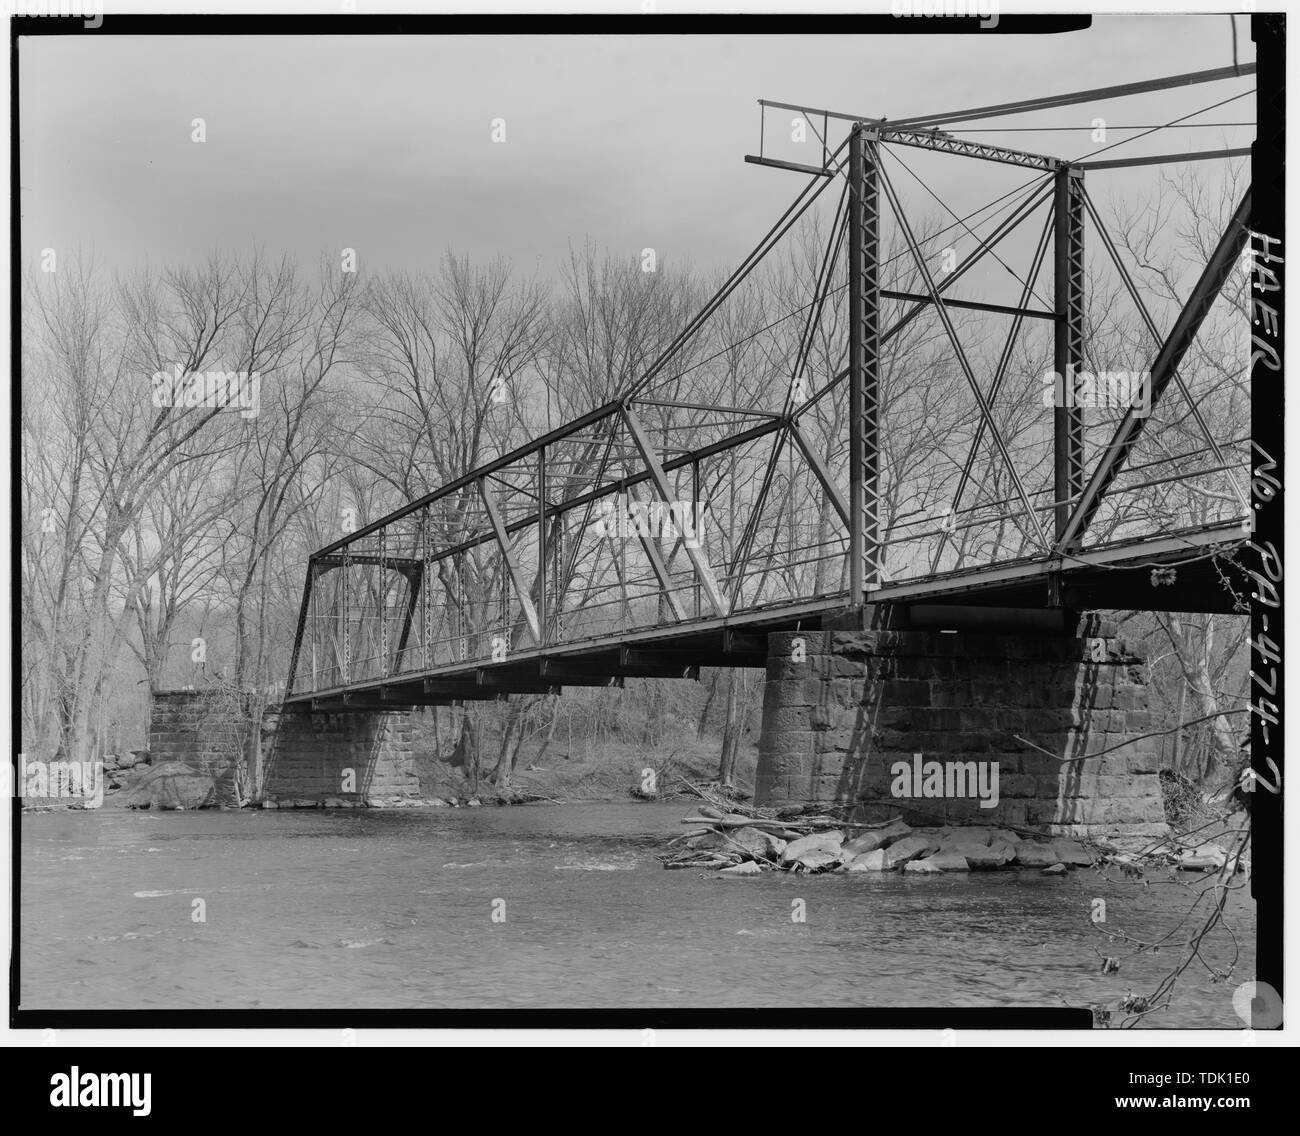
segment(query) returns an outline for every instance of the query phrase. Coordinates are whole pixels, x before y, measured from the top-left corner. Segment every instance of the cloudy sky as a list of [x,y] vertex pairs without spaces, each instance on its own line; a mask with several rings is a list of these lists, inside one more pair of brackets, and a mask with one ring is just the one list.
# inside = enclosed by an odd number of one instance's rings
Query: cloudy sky
[[[20,41],[22,254],[29,263],[44,246],[90,253],[110,268],[193,260],[214,249],[289,251],[307,260],[351,246],[365,268],[430,268],[449,246],[477,258],[505,254],[522,270],[551,271],[572,242],[589,240],[631,257],[652,246],[665,261],[726,268],[742,258],[803,184],[798,175],[743,163],[759,142],[759,97],[895,118],[1227,65],[1233,61],[1230,19],[1217,16],[1098,17],[1090,31],[1070,35],[577,37],[39,37]],[[1130,100],[1079,106],[997,124],[1086,127],[1103,114],[1112,126],[1163,122],[1252,88],[1246,77]],[[908,151],[909,162],[954,207],[970,208],[1013,186],[1024,171]],[[1173,129],[1121,148],[1115,156],[1249,144],[1252,128]],[[1099,148],[1086,129],[970,135],[1039,152],[1078,156]],[[815,162],[816,141],[792,149],[789,112],[768,112],[767,152]],[[1252,122],[1253,97],[1245,97],[1200,117],[1202,122]],[[1240,59],[1255,58],[1245,19],[1238,21]],[[1130,174],[1115,174],[1099,192],[1122,191]],[[195,117],[206,121],[206,143],[191,141]],[[493,142],[493,119],[505,119],[506,141]]]

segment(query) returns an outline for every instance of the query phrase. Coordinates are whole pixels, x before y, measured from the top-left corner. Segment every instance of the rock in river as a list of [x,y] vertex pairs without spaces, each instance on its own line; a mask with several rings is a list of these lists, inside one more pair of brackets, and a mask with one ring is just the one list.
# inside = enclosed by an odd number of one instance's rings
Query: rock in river
[[781,853],[781,864],[791,864],[801,860],[806,854],[816,852],[832,854],[837,861],[841,853],[842,834],[837,829],[828,832],[811,834],[790,842]]
[[890,869],[899,867],[913,860],[925,857],[939,850],[939,846],[935,839],[927,836],[913,835],[893,843],[884,850],[886,866]]
[[846,864],[846,870],[850,872],[862,872],[866,871],[879,872],[890,870],[886,858],[887,854],[883,848],[868,852],[859,854]]
[[1009,863],[1015,856],[1014,848],[1004,843],[998,842],[991,846],[972,841],[954,841],[943,844],[942,852],[963,857],[971,870],[998,869]]
[[734,848],[738,846],[755,859],[776,861],[787,847],[785,841],[756,827],[743,827],[727,834],[732,843],[728,847]]
[[[961,853],[942,850],[922,861],[914,862],[928,865],[943,872],[963,872],[971,870],[971,865]],[[909,864],[909,868],[913,865]]]
[[840,862],[840,854],[836,852],[813,850],[801,854],[795,863],[806,871],[811,872],[827,870]]
[[883,828],[868,831],[845,843],[843,850],[847,853],[860,854],[886,847],[912,834],[912,828],[900,820],[896,820]]
[[721,869],[718,873],[719,876],[728,876],[732,877],[741,876],[756,876],[761,874],[762,870],[757,863],[751,861],[748,861],[729,867]]
[[1021,842],[1016,849],[1016,864],[1026,868],[1047,868],[1060,862],[1052,843],[1026,840]]
[[1178,856],[1178,869],[1183,870],[1193,871],[1198,870],[1208,871],[1222,869],[1226,863],[1227,854],[1221,847],[1211,844],[1206,844],[1194,850],[1186,850]]
[[931,858],[921,860],[913,860],[908,862],[904,867],[904,871],[909,873],[926,874],[942,874],[943,870],[933,864]]

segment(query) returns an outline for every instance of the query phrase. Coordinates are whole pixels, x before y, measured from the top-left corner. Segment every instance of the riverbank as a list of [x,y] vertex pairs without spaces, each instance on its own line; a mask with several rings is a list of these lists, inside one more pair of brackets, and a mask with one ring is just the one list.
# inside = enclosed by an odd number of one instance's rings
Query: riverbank
[[[553,804],[625,800],[672,801],[688,795],[682,783],[710,784],[717,773],[717,740],[708,739],[649,747],[612,744],[578,747],[570,751],[556,747],[524,749],[507,786],[496,786],[486,770],[476,778],[445,761],[427,758],[418,762],[419,794],[404,797],[363,795],[352,798],[296,799],[249,803],[246,807],[271,809],[469,807],[539,803]],[[153,761],[142,750],[104,763],[101,804],[94,806],[82,794],[25,799],[28,810],[95,807],[144,811],[185,811],[232,808],[227,776],[215,777],[197,761]],[[738,754],[735,792],[739,800],[750,799],[758,750],[751,744]]]

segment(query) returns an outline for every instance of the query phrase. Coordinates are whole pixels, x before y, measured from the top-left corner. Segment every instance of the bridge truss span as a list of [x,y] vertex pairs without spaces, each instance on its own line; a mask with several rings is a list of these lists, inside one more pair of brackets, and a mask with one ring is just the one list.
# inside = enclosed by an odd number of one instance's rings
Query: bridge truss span
[[[1203,366],[1194,348],[1240,264],[1250,226],[1248,189],[1173,320],[1151,311],[1087,184],[1091,165],[960,139],[937,128],[969,118],[967,111],[896,123],[768,102],[823,121],[820,163],[799,163],[762,155],[747,160],[809,175],[794,202],[697,314],[611,401],[553,427],[541,417],[533,440],[362,527],[310,556],[294,644],[287,700],[320,708],[470,701],[618,683],[629,677],[693,677],[701,666],[762,666],[764,632],[819,627],[828,612],[880,603],[1041,607],[1142,606],[1174,610],[1233,610],[1233,549],[1247,539],[1250,439],[1210,428],[1234,394]],[[1142,363],[1115,368],[1089,320],[1087,281],[1102,267],[1134,306]],[[959,217],[911,164],[980,162],[1012,184]],[[1170,87],[1229,78],[1216,72],[1163,80]],[[1025,112],[1035,107],[1005,103],[975,117]],[[851,123],[837,146],[828,138],[831,119]],[[790,302],[776,313],[763,300],[775,294]],[[1112,375],[1131,376],[1117,400]],[[1035,102],[1067,106],[1069,94]]]

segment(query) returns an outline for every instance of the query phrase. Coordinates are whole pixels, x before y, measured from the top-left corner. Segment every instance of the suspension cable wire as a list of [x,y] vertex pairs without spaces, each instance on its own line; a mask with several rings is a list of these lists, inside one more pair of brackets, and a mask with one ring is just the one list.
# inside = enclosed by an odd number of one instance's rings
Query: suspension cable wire
[[[697,315],[666,349],[628,393],[629,398],[646,389],[655,376],[755,267],[793,227],[843,166],[841,160],[829,178],[817,174],[807,183],[793,202]],[[959,227],[978,240],[978,236],[966,222],[1006,200],[1039,184],[1042,179],[1030,179],[964,217],[958,217],[908,165],[891,150],[891,154],[956,221],[929,237],[931,241]],[[1148,128],[1130,138],[1122,139],[1076,158],[1074,162],[1082,161],[1125,145],[1163,129],[1168,129],[1255,92],[1253,88],[1162,124]],[[741,338],[713,355],[679,372],[666,381],[673,381],[801,312],[807,312],[848,285],[841,285],[762,328]],[[1021,283],[1026,282],[989,248],[996,260]],[[882,262],[882,268],[907,255],[905,250]],[[831,156],[832,160],[838,156],[848,141],[847,137]],[[1193,124],[1210,127],[1217,124]],[[815,192],[808,194],[819,181]]]
[[[1150,333],[1156,336],[1158,341],[1159,336],[1149,314],[1136,293],[1135,287],[1119,257],[1108,232],[1102,226],[1099,215],[1090,199],[1085,194],[1085,203],[1101,236],[1109,254],[1116,264],[1127,288],[1137,304]],[[1133,138],[1123,139],[1082,157],[1089,158],[1101,153],[1124,145],[1148,134],[1177,125],[1185,119],[1195,117],[1253,92],[1243,92],[1177,119],[1165,124],[1147,129],[1143,135],[1138,135]],[[1223,458],[1214,439],[1205,425],[1202,417],[1192,401],[1189,392],[1180,380],[1179,385],[1189,405],[1193,407],[1192,413],[1198,424],[1216,458],[1222,463]],[[890,147],[889,152],[891,157],[898,161],[909,174],[951,215],[956,216],[947,205],[921,177],[915,173],[899,155]],[[1014,276],[1028,289],[1029,285],[994,252],[990,253],[1010,274]],[[1236,496],[1240,499],[1241,493],[1234,477],[1230,482]],[[940,547],[936,556],[942,551],[943,540],[941,540]],[[1046,301],[1040,296],[1039,300],[1046,305]],[[963,471],[963,481],[965,478],[965,471]],[[1096,370],[1095,363],[1092,369]],[[973,452],[968,457],[973,457]],[[1075,161],[1084,160],[1080,158]]]
[[[922,243],[937,239],[956,228],[959,223],[971,220],[988,210],[994,209],[993,213],[979,223],[992,222],[998,215],[1010,210],[1014,211],[1043,187],[1047,180],[1043,178],[1033,178],[988,202],[928,237],[922,239]],[[719,351],[687,367],[648,389],[657,390],[665,384],[715,360],[736,346],[775,328],[785,321],[805,311],[817,301],[810,302],[783,315],[766,325],[722,347]],[[905,250],[881,262],[882,268],[907,255]],[[827,294],[827,298],[837,294],[847,288],[847,283],[834,288]],[[1019,200],[1008,200],[1019,193]]]
[[914,129],[1001,117],[1077,105],[1092,101],[1124,98],[1208,82],[1240,77],[1257,72],[1257,64],[1252,62],[1242,66],[1225,67],[1081,91],[1066,92],[1006,103],[905,118],[892,124],[896,128]]
[[[920,176],[916,174],[894,149],[882,144],[882,150],[886,151],[893,160],[897,161],[926,192],[951,216],[957,218],[956,214]],[[994,251],[990,250],[990,255],[1024,287],[1028,287],[1026,280],[1017,273]],[[1037,298],[1045,308],[1050,308],[1048,302],[1034,289],[1027,298]],[[968,235],[976,238],[976,234],[958,218],[958,223],[962,225]]]
[[1001,434],[992,420],[990,409],[958,340],[953,326],[934,282],[925,264],[923,253],[915,238],[887,171],[882,163],[878,169],[880,180],[899,229],[902,233],[916,262],[917,268],[930,294],[933,306],[952,345],[960,367],[1006,465],[1008,473],[1025,505],[1038,543],[1046,549],[1051,547],[1032,507]]
[[[1023,203],[1024,198],[1033,195],[1047,180],[1040,177],[1035,177],[1011,189],[981,206],[927,237],[921,239],[923,244],[945,235],[966,222],[991,209],[995,211],[984,221],[991,221],[1000,214],[1008,210],[1013,210]],[[680,377],[716,359],[735,346],[776,327],[787,319],[807,310],[815,300],[782,316],[754,332],[727,345],[707,358],[689,366],[674,375],[673,378]],[[907,251],[903,250],[881,262],[883,268],[908,255]],[[846,288],[847,283],[834,288],[828,295],[834,295]],[[664,384],[660,383],[648,389],[657,389]],[[836,155],[843,148],[844,142],[835,151]],[[638,385],[633,393],[643,393]],[[1015,198],[1019,194],[1021,199],[1015,201],[1007,199]],[[775,230],[776,226],[769,233]]]
[[[1157,131],[1170,128],[1183,123],[1186,119],[1196,117],[1255,92],[1255,87],[1250,90],[1230,97],[1173,120],[1169,122],[1145,129],[1143,134],[1139,134],[1129,138],[1120,140],[1074,159],[1070,160],[1069,164],[1074,164],[1096,156],[1100,154],[1128,144]],[[953,212],[935,193],[899,156],[891,147],[889,151],[891,157],[898,161],[950,215],[955,216]],[[963,224],[966,219],[961,219],[930,237],[921,239],[922,244],[928,243],[948,232],[958,224]],[[1014,276],[1023,284],[1024,282],[993,252],[994,257]],[[900,253],[884,263],[888,264],[904,254]],[[1034,179],[1031,182],[1027,182],[1016,188],[1021,189],[1039,179]],[[1042,297],[1037,297],[1043,302]],[[968,226],[966,231],[970,232]]]
[[[1108,230],[1103,226],[1100,216],[1085,187],[1082,194],[1084,204],[1102,238],[1104,246],[1114,263],[1158,351],[1164,342],[1157,327]],[[1218,461],[1223,463],[1223,455],[1197,404],[1178,370],[1174,369],[1173,377],[1189,408],[1191,415]],[[1250,506],[1235,477],[1231,477],[1229,481],[1234,495],[1245,512],[1249,514]]]
[[1151,128],[1130,138],[1120,140],[1116,142],[1071,160],[1071,164],[1078,163],[1102,153],[1130,143],[1157,131],[1170,128],[1183,123],[1186,119],[1193,118],[1239,99],[1255,93],[1257,89],[1253,87],[1249,90],[1229,97],[1166,123]]
[[790,384],[783,401],[782,415],[788,415],[794,400],[794,391],[807,367],[817,329],[820,324],[826,301],[831,293],[830,287],[843,245],[848,233],[849,219],[847,206],[849,185],[847,177],[838,207],[832,222],[831,235],[827,245],[823,262],[814,286],[814,304],[808,306],[808,316],[800,340]]
[[[912,169],[893,148],[881,146],[881,151],[887,151],[894,161],[898,162],[919,184],[934,199],[953,217],[957,216],[946,202]],[[1030,286],[1022,276],[995,252],[989,249],[989,254],[1019,282],[1028,291],[1028,295],[1022,294],[1021,307],[1027,304],[1030,298],[1035,298],[1046,308],[1053,307],[1035,289],[1031,291]],[[1091,347],[1083,347],[1084,356],[1089,368],[1096,372],[1098,363],[1092,353]],[[958,223],[962,225],[971,236],[979,239],[969,225],[962,224],[958,217]],[[922,244],[933,238],[922,239]]]
[[[668,361],[713,313],[759,262],[763,259],[824,191],[847,161],[847,156],[834,169],[829,177],[819,173],[810,178],[793,202],[701,310],[673,340],[646,372],[625,394],[625,400],[637,395]],[[831,156],[833,161],[848,144],[849,137],[844,140]],[[816,187],[806,202],[802,199]]]
[[[1074,164],[1108,151],[1128,144],[1151,133],[1183,124],[1188,118],[1193,118],[1253,93],[1256,88],[1219,101],[1168,122],[1146,129],[1145,133],[1121,140],[1070,160],[1067,164]],[[969,214],[957,222],[948,226],[929,237],[921,239],[920,243],[927,244],[950,231],[963,221],[968,220],[976,214]],[[1009,196],[1043,180],[1036,177],[1016,187],[1003,196]],[[907,254],[903,251],[883,262],[882,268]],[[989,204],[995,204],[1003,198],[999,198]],[[891,149],[891,156],[898,157]]]
[[[703,307],[674,338],[638,381],[633,384],[625,397],[631,397],[640,392],[665,364],[715,311],[763,257],[767,255],[788,229],[806,210],[826,187],[829,181],[816,174],[772,227],[710,298]],[[817,192],[800,206],[800,201],[813,185],[817,185]],[[786,218],[791,221],[777,234]]]
[[[1023,318],[1017,315],[1009,333],[987,397],[991,409],[1003,384]],[[954,513],[960,508],[962,497],[970,480],[977,452],[986,431],[986,422],[981,418],[979,422],[963,467],[951,508]],[[1054,207],[1049,208],[1030,271],[1029,281],[1036,283],[1053,229]],[[935,572],[947,542],[948,533],[940,538],[931,563],[931,571]],[[1020,306],[1024,306],[1032,289],[1032,283],[1025,282]]]
[[[777,432],[758,497],[754,503],[730,568],[734,574],[738,567],[742,574],[749,560],[762,508],[766,501],[782,451],[787,441],[788,426]],[[814,285],[814,301],[820,292],[823,303],[831,280],[840,249],[847,233],[849,221],[846,205],[848,200],[849,183],[846,177],[823,258]],[[811,349],[814,325],[820,320],[821,305],[810,311],[800,341],[791,383],[784,398],[782,416],[788,415],[793,399],[794,386],[806,365],[807,354]],[[733,610],[739,596],[738,592],[733,595]]]
[[[1031,186],[1028,193],[1023,193],[1010,214],[1000,222],[984,240],[981,247],[938,285],[937,290],[940,294],[953,284],[980,259],[984,252],[992,248],[1036,211],[1051,195],[1051,174],[1016,188],[1021,191]],[[891,327],[881,335],[882,346],[900,333],[931,304],[928,299],[916,303]],[[801,414],[812,409],[849,375],[849,368],[845,367],[818,392],[800,407],[796,413]],[[910,250],[905,250],[881,263],[883,267],[905,255],[910,255]],[[1017,191],[1012,189],[1005,197]]]

